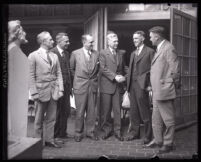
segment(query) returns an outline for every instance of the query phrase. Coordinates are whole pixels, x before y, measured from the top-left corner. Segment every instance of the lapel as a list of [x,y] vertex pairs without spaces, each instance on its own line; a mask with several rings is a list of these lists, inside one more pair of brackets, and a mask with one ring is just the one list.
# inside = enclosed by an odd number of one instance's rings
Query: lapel
[[49,55],[52,61],[52,66],[50,66],[49,61],[47,59],[47,55],[44,51],[39,49],[38,52],[40,59],[41,57],[43,61],[44,60],[47,64],[49,68],[52,68],[55,63],[55,60],[52,52],[50,52],[50,55]]
[[83,70],[88,71],[87,69],[86,60],[87,62],[83,48],[81,48],[79,53],[79,57],[78,58],[80,61],[81,62],[83,63],[83,67],[86,68]]
[[92,55],[91,53],[92,61],[92,69],[94,69],[94,66],[95,68],[97,58],[97,54],[92,50]]
[[131,54],[130,63],[131,68],[134,60],[135,54],[135,53],[136,52],[132,52]]
[[146,53],[146,49],[145,44],[143,48],[141,51],[140,55],[135,58],[137,58],[136,63],[140,61]]
[[151,62],[152,65],[160,55],[162,53],[162,49],[163,49],[166,43],[166,39],[165,41],[161,46],[159,50],[159,51],[156,52],[152,60],[152,64]]
[[120,53],[118,49],[116,52],[116,59],[117,67],[119,65],[120,61],[121,57],[120,59]]
[[38,52],[40,58],[41,56],[42,60],[43,60],[47,63],[49,64],[49,60],[48,62],[46,53],[39,49]]
[[114,64],[117,64],[114,58],[112,53],[109,48],[106,50],[106,53],[111,60]]

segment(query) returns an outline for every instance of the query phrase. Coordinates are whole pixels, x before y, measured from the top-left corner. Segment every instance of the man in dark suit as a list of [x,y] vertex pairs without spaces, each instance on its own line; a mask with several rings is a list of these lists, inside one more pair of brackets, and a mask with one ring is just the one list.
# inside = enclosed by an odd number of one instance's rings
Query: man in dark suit
[[133,40],[134,44],[137,49],[133,52],[131,53],[131,57],[129,66],[129,70],[127,82],[127,89],[130,94],[130,99],[131,103],[130,110],[130,129],[129,127],[130,132],[126,138],[127,141],[132,140],[140,137],[140,121],[142,120],[144,124],[144,144],[146,144],[150,141],[152,136],[151,119],[151,113],[149,105],[148,87],[150,86],[150,72],[151,62],[154,54],[154,50],[150,48],[143,43],[145,38],[145,33],[142,31],[136,31],[133,35]]
[[112,108],[113,108],[114,120],[114,132],[115,136],[118,140],[123,141],[123,138],[121,134],[121,98],[120,94],[123,90],[123,84],[122,84],[125,80],[125,66],[124,57],[125,51],[117,49],[118,43],[118,38],[116,34],[112,32],[107,35],[107,42],[109,47],[106,49],[101,51],[100,54],[100,93],[101,121],[102,119],[101,127],[104,132],[102,139],[106,139],[110,136],[112,132],[111,113]]
[[[35,133],[35,137],[41,138],[44,134],[44,141],[46,146],[54,147],[58,148],[62,147],[56,143],[54,139],[54,127],[56,119],[57,101],[63,94],[63,82],[61,70],[59,62],[58,57],[55,53],[51,52],[50,50],[53,46],[54,41],[53,41],[51,36],[49,32],[44,31],[37,36],[37,40],[40,45],[39,49],[33,52],[28,56],[30,68],[29,83],[30,92],[31,96],[37,104],[34,125]],[[43,122],[45,122],[44,126],[46,126],[43,133]],[[45,114],[46,112],[46,116],[44,116]]]
[[98,140],[98,138],[95,132],[95,127],[96,115],[95,110],[98,85],[98,81],[99,61],[99,54],[97,51],[93,50],[93,43],[94,41],[92,36],[88,34],[82,36],[82,38],[83,48],[81,48],[72,52],[70,60],[70,67],[72,74],[74,77],[73,86],[73,90],[75,98],[76,111],[75,128],[75,137],[74,137],[76,142],[80,142],[82,139],[82,135],[84,128],[84,117],[86,111],[86,120],[85,124],[86,128],[86,136],[92,139],[93,140]]
[[153,104],[152,125],[154,138],[147,146],[152,148],[157,146],[162,147],[159,149],[159,153],[165,153],[169,152],[173,150],[173,146],[175,129],[175,115],[174,100],[176,97],[176,88],[178,88],[180,81],[179,61],[174,46],[168,41],[164,37],[164,28],[160,26],[156,26],[149,30],[150,34],[150,39],[153,45],[157,47],[157,51],[152,61],[151,66],[150,76],[151,86],[153,93]]
[[70,114],[70,96],[72,89],[71,82],[70,69],[69,64],[70,64],[69,60],[70,60],[69,54],[67,51],[67,49],[69,45],[70,44],[68,35],[65,33],[58,33],[56,36],[56,38],[57,46],[51,50],[53,53],[57,54],[57,55],[59,59],[61,69],[63,80],[64,91],[64,95],[58,100],[57,105],[56,123],[55,124],[54,135],[55,139],[59,141],[68,137],[67,134],[67,121],[68,117]]

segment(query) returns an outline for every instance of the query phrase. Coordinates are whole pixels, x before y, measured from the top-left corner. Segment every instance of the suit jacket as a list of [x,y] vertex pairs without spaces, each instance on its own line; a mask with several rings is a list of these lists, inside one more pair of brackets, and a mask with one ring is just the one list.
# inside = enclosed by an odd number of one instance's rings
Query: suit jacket
[[[132,76],[133,70],[133,64],[136,63],[136,66],[134,66],[136,71],[137,77],[137,81],[140,86],[141,89],[146,89],[147,87],[150,83],[150,74],[151,62],[154,55],[154,50],[145,45],[144,46],[140,54],[137,58],[135,56],[135,51],[132,52],[130,58],[129,69],[127,81],[127,90],[130,91]],[[134,59],[136,58],[136,60]]]
[[39,100],[43,102],[48,101],[49,101],[51,96],[54,100],[58,100],[61,96],[59,96],[59,91],[64,91],[63,82],[59,61],[57,55],[51,52],[49,54],[52,60],[52,64],[51,67],[47,59],[46,54],[40,47],[39,49],[31,53],[28,57],[30,65],[30,75],[29,80],[30,94],[33,95],[39,95]]
[[124,58],[125,50],[117,50],[116,53],[116,62],[109,48],[108,49],[102,50],[100,53],[100,92],[109,94],[113,94],[118,86],[120,88],[120,92],[123,93],[123,83],[117,83],[114,78],[118,74],[120,74],[124,76],[126,73],[126,68]]
[[[70,69],[70,59],[69,55],[70,56],[68,52],[66,51],[64,51],[64,55],[63,58],[61,56],[59,52],[57,47],[56,47],[51,50],[51,51],[56,54],[57,54],[60,64],[62,75],[63,79],[63,83],[64,85],[69,84],[70,90],[69,88],[69,92],[72,88],[71,80]],[[64,59],[63,61],[64,61],[63,67],[62,64],[62,59]]]
[[180,77],[179,70],[179,63],[177,55],[174,47],[169,41],[165,40],[158,52],[155,55],[152,61],[151,70],[151,83],[153,94],[153,99],[158,100],[164,100],[173,99],[177,96],[176,95],[175,83],[179,82],[179,75]]
[[93,69],[90,73],[87,67],[86,60],[86,59],[83,48],[80,48],[80,49],[73,51],[70,58],[70,67],[71,73],[74,79],[73,82],[73,92],[76,94],[81,94],[85,92],[87,92],[88,87],[91,86],[93,92],[97,92],[98,85],[98,80],[99,62],[99,53],[93,49],[91,54],[92,60],[92,69]]

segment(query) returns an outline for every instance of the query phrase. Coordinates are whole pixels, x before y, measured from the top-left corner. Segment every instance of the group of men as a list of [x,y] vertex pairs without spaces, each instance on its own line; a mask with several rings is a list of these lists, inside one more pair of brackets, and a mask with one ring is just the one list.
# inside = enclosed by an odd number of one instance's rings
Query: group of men
[[[97,93],[99,87],[100,95],[100,107],[101,111],[100,118],[100,127],[103,132],[102,139],[105,140],[113,134],[120,141],[126,140],[128,141],[136,139],[140,137],[140,122],[144,122],[144,138],[143,142],[146,147],[160,147],[159,152],[162,153],[173,150],[173,146],[175,126],[175,117],[173,101],[176,96],[176,88],[179,81],[179,64],[175,50],[172,44],[164,38],[164,28],[159,26],[149,29],[150,40],[154,46],[158,46],[156,52],[152,49],[144,44],[145,34],[143,31],[136,31],[133,35],[133,40],[136,50],[131,53],[129,68],[125,64],[124,56],[125,50],[118,50],[118,37],[116,33],[112,32],[108,32],[107,37],[107,42],[108,48],[98,52],[93,49],[94,38],[88,33],[82,36],[83,47],[74,51],[70,55],[67,50],[69,44],[69,36],[65,33],[57,33],[56,40],[57,45],[53,48],[53,39],[49,32],[45,31],[38,34],[37,38],[40,48],[29,54],[29,80],[30,94],[36,103],[35,128],[36,137],[43,137],[45,145],[58,148],[62,146],[58,143],[65,141],[62,139],[68,138],[67,129],[67,119],[70,113],[70,95],[74,93],[76,109],[75,126],[75,132],[74,141],[79,142],[82,140],[85,126],[87,137],[93,140],[99,140],[99,136],[95,130],[96,119]],[[130,122],[129,133],[123,139],[121,128],[121,99],[124,92],[124,85],[126,85],[130,98]],[[149,91],[153,91],[153,112],[151,112],[149,101]],[[113,124],[111,121],[111,113],[113,109]],[[43,132],[43,120],[45,124]]]

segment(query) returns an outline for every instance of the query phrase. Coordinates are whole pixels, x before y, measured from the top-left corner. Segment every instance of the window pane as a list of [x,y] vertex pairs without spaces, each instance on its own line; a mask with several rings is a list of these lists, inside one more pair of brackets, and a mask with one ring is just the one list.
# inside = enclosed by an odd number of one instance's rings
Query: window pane
[[185,75],[189,75],[189,58],[187,58],[183,57],[182,62],[182,74]]
[[180,116],[181,112],[180,108],[181,110],[181,99],[182,98],[178,97],[174,100],[174,103],[176,111],[176,116]]
[[183,51],[184,55],[185,55],[189,56],[190,46],[189,42],[190,44],[189,38],[184,38],[184,42]]
[[191,34],[192,38],[197,38],[197,27],[195,22],[193,21],[191,21]]
[[181,35],[182,31],[181,28],[182,30],[182,19],[180,15],[175,14],[174,17],[174,26],[175,28],[174,29],[175,33],[180,33]]
[[182,94],[185,95],[189,95],[189,77],[182,77],[181,79],[182,83],[181,81],[182,86],[181,90],[182,88]]
[[194,58],[190,58],[190,75],[195,75],[195,63],[196,59]]
[[190,96],[190,111],[191,113],[196,112],[196,96]]
[[196,94],[196,77],[191,77],[190,80],[190,94]]
[[182,55],[182,44],[183,38],[181,36],[175,35],[174,34],[175,40],[174,38],[175,42],[174,44],[176,49],[176,50],[178,54],[178,55]]
[[183,34],[187,36],[190,36],[190,20],[186,18],[183,18]]
[[181,113],[184,114],[185,114],[189,113],[189,96],[187,97],[182,97],[181,100]]

